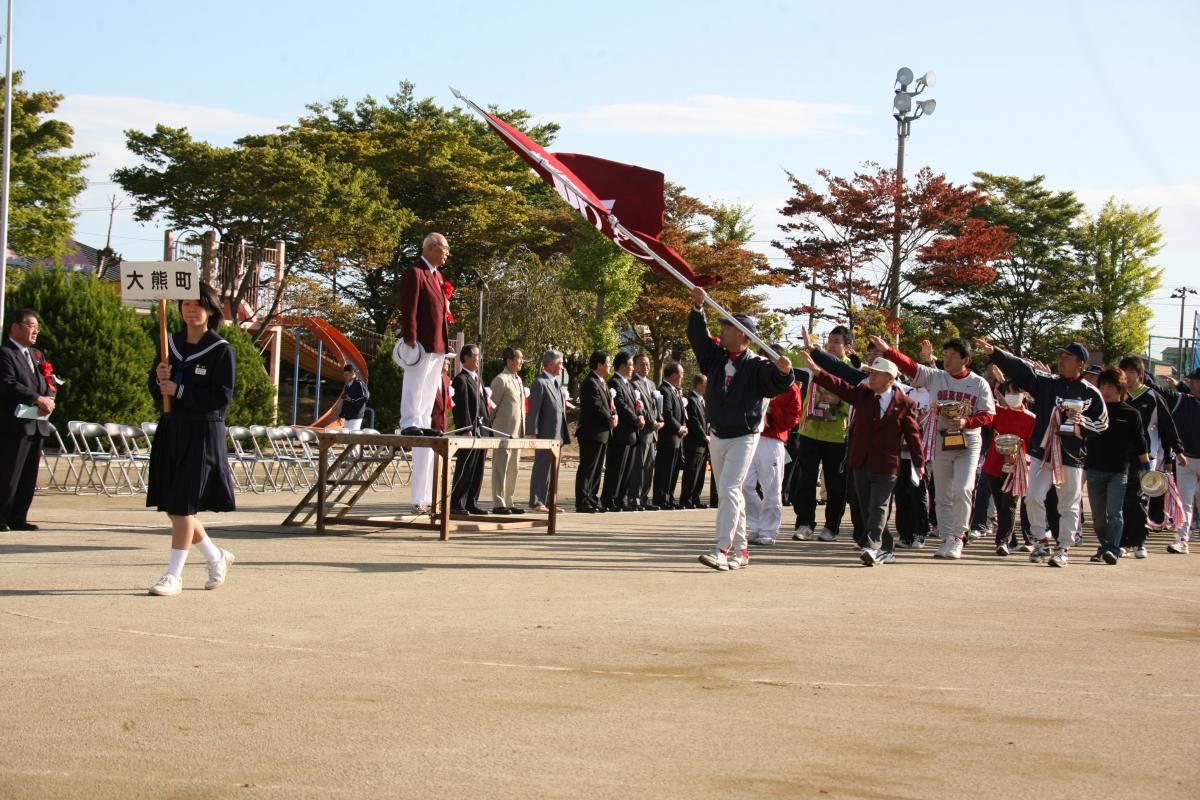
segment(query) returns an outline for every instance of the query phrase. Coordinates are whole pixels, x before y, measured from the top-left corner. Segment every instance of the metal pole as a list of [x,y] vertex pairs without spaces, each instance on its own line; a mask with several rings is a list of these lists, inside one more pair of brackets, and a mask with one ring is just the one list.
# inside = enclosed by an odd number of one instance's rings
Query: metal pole
[[298,388],[300,364],[300,329],[292,328],[295,344],[293,378],[293,393],[292,424],[294,427],[297,423],[298,403]]
[[814,263],[812,281],[810,285],[810,310],[808,320],[808,326],[807,330],[812,331],[814,327],[815,315],[815,301],[816,293],[815,284],[817,277],[816,265]]
[[1184,367],[1184,328],[1186,304],[1186,299],[1189,289],[1186,287],[1180,287],[1179,294],[1181,305],[1178,344],[1178,362],[1179,374],[1181,377],[1185,374]]
[[904,187],[904,164],[905,144],[908,133],[908,121],[897,120],[897,136],[898,140],[897,151],[896,184],[894,203],[894,226],[892,248],[892,261],[889,273],[889,291],[891,295],[893,317],[897,322],[900,317],[900,286],[901,266],[900,247],[902,214],[901,213],[901,203]]
[[484,323],[484,311],[485,295],[487,288],[486,284],[481,281],[480,285],[479,304],[479,331],[478,335],[479,357],[479,363],[482,364],[485,334]]
[[9,0],[7,6],[7,32],[5,38],[6,57],[4,110],[3,121],[3,153],[0,180],[0,252],[4,261],[0,268],[0,320],[4,319],[5,308],[9,216],[9,202],[11,151],[12,96],[13,75],[12,64],[13,14],[13,0]]

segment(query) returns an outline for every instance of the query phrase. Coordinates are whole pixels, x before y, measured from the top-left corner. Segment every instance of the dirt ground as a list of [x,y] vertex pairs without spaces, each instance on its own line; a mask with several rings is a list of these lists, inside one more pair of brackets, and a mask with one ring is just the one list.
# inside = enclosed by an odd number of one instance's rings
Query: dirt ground
[[[238,557],[225,586],[206,593],[203,559],[194,553],[185,571],[185,592],[171,599],[145,595],[163,570],[169,545],[162,517],[141,507],[142,499],[48,495],[35,499],[36,533],[0,533],[0,797],[5,798],[637,798],[780,797],[879,798],[1196,798],[1200,725],[1200,556],[1168,556],[1163,535],[1152,538],[1152,558],[1111,566],[1087,564],[1086,551],[1065,571],[995,556],[982,544],[971,545],[961,562],[935,562],[931,550],[901,553],[898,565],[869,569],[859,566],[849,543],[791,542],[756,549],[747,570],[716,574],[695,561],[710,541],[714,511],[562,516],[557,537],[534,531],[466,534],[444,544],[428,534],[350,530],[326,537],[277,527],[297,497],[289,494],[241,496],[239,512],[209,517],[211,534]],[[373,502],[400,502],[400,489],[371,497]]]

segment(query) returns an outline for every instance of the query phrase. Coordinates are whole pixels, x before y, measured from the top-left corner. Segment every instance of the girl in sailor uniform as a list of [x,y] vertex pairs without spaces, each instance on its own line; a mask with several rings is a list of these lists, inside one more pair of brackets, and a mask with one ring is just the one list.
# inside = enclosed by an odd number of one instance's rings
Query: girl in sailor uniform
[[201,282],[199,299],[179,302],[186,328],[168,338],[168,352],[150,372],[148,385],[154,397],[170,396],[172,409],[161,416],[151,452],[147,504],[167,514],[171,522],[172,540],[168,570],[150,590],[151,595],[178,595],[182,587],[182,571],[191,545],[195,545],[208,562],[208,579],[204,589],[215,589],[224,582],[228,567],[235,561],[233,553],[215,546],[196,516],[201,511],[225,512],[235,509],[233,481],[227,458],[225,416],[234,392],[235,356],[231,345],[216,333],[222,320],[221,301],[211,286]]

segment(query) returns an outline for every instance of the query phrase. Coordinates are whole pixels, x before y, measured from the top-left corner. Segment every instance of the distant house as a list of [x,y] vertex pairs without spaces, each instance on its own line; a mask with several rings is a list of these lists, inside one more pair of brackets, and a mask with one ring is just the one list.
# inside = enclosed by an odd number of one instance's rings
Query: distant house
[[[66,270],[90,275],[94,273],[100,263],[100,249],[69,238],[66,242],[66,252],[60,261]],[[41,260],[23,257],[11,249],[6,252],[6,265],[22,269],[40,268],[49,269],[56,266],[54,259]],[[118,281],[120,276],[120,257],[107,260],[100,276],[101,280]]]

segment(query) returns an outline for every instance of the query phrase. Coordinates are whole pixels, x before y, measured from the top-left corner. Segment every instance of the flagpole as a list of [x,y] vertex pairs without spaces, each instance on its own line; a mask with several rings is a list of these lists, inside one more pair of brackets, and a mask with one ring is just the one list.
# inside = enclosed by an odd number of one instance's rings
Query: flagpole
[[[596,208],[570,179],[539,155],[531,152],[518,140],[506,131],[490,126],[510,142],[557,176],[564,184],[568,186],[581,198],[588,202],[596,213],[603,215],[615,232],[619,232],[626,240],[636,243],[645,254],[656,262],[669,274],[691,291],[696,285],[679,272],[676,268],[646,245],[639,237],[634,235],[620,223],[619,219],[606,208]],[[778,360],[779,356],[770,345],[765,342],[705,292],[704,299],[710,306],[761,348],[773,360]],[[466,103],[477,113],[487,119],[487,113],[475,103],[453,87],[450,88],[455,97]]]
[[7,31],[5,37],[6,58],[4,111],[3,120],[3,154],[0,169],[0,251],[3,262],[0,266],[0,320],[5,320],[5,311],[9,217],[9,200],[11,153],[11,133],[13,80],[12,57],[13,15],[13,0],[8,0],[7,9]]

